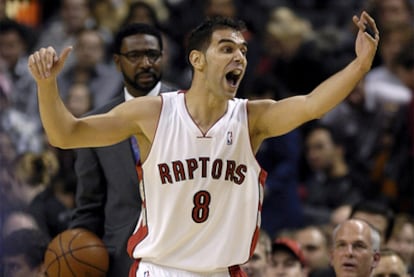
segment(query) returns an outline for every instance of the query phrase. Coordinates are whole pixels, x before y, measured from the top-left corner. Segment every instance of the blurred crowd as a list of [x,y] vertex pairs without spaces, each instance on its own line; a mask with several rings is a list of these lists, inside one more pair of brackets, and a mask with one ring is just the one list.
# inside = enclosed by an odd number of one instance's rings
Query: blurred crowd
[[[272,240],[282,234],[299,241],[307,252],[314,253],[320,248],[328,249],[329,241],[326,237],[326,229],[352,216],[359,207],[364,206],[368,213],[379,210],[385,221],[379,223],[385,244],[403,256],[405,263],[412,268],[414,263],[414,1],[410,0],[258,0],[254,1],[242,0],[54,0],[34,1],[0,0],[0,225],[3,238],[17,228],[30,227],[41,229],[51,238],[67,228],[75,205],[76,175],[74,170],[75,152],[52,147],[48,142],[41,125],[37,103],[36,86],[27,67],[28,54],[41,47],[53,46],[59,53],[65,46],[73,45],[73,50],[58,80],[61,95],[70,111],[77,117],[103,105],[123,91],[123,79],[112,60],[112,44],[114,35],[120,27],[133,22],[142,22],[156,26],[163,32],[163,82],[184,90],[189,87],[191,72],[185,53],[186,39],[189,32],[207,16],[222,15],[242,19],[247,25],[245,36],[249,44],[247,71],[238,93],[239,97],[252,99],[271,98],[278,100],[295,95],[308,93],[322,81],[343,67],[354,58],[354,39],[357,31],[352,23],[352,16],[365,9],[373,16],[380,31],[380,44],[372,69],[348,97],[338,106],[318,120],[312,121],[285,135],[266,140],[257,154],[257,159],[268,173],[262,215],[262,229]],[[328,253],[322,252],[320,256],[304,255],[315,268],[329,266]]]

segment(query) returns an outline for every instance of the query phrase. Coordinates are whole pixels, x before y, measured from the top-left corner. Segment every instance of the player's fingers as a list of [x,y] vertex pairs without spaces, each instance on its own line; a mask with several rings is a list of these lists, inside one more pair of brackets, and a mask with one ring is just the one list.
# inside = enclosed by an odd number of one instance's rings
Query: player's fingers
[[57,55],[55,51],[52,47],[49,46],[46,50],[45,59],[45,63],[44,65],[47,70],[50,70],[53,66],[54,64],[57,60]]
[[376,24],[375,20],[366,12],[364,10],[363,15],[366,21],[366,26],[370,26],[369,27],[372,33],[372,35],[377,41],[379,38],[379,31]]
[[35,51],[30,57],[30,59],[29,64],[32,71],[35,74],[39,77],[41,78],[45,78],[45,72],[41,59],[41,55],[39,51]]
[[37,76],[39,75],[39,71],[38,69],[35,61],[34,54],[31,54],[28,59],[28,66],[32,74],[32,75]]
[[50,67],[48,66],[48,62],[50,59],[50,55],[51,55],[49,51],[45,48],[41,48],[38,52],[39,54],[41,66],[43,73],[44,77],[48,77],[50,73]]
[[72,50],[72,46],[67,46],[69,47],[64,48],[62,52],[61,53],[59,58],[60,62],[65,63],[66,60],[68,56]]
[[378,41],[379,39],[379,32],[376,26],[375,22],[373,18],[369,16],[369,14],[364,11],[363,10],[360,17],[358,17],[354,15],[353,17],[353,21],[355,25],[360,29],[358,30],[362,32],[366,35],[373,41]]
[[367,23],[365,18],[362,13],[360,17],[354,16],[353,21],[354,19],[354,22],[361,31],[365,31],[366,25]]
[[356,26],[358,27],[359,17],[355,15],[352,17],[352,19],[353,21]]

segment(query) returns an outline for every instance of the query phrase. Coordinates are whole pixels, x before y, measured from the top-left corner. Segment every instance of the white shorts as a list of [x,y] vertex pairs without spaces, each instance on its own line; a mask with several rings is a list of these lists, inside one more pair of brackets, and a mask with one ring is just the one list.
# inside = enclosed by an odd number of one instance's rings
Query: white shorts
[[[136,273],[136,277],[231,277],[232,275],[227,271],[211,273],[202,273],[186,271],[173,268],[154,264],[149,262],[139,261],[139,266]],[[236,276],[242,276],[241,274]]]

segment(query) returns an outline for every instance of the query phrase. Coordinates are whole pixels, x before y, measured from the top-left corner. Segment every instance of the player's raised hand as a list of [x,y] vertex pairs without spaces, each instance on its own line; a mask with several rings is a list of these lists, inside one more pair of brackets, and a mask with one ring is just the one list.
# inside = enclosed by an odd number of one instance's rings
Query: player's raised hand
[[65,62],[72,48],[71,46],[65,48],[59,56],[58,55],[53,47],[42,48],[30,55],[28,61],[28,66],[30,71],[37,83],[44,80],[53,79],[57,76],[62,69]]
[[376,24],[374,20],[367,12],[363,11],[360,16],[353,16],[353,23],[357,26],[359,30],[357,36],[355,44],[355,49],[357,57],[360,58],[363,67],[367,70],[371,67],[377,48],[379,40],[379,32],[377,28]]

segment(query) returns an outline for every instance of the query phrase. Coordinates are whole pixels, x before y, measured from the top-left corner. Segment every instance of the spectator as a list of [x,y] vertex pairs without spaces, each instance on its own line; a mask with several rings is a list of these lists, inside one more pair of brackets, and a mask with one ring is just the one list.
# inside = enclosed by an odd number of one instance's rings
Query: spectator
[[44,276],[43,268],[44,256],[50,239],[41,231],[33,229],[22,229],[13,232],[6,237],[2,245],[1,261],[4,266],[4,272],[6,277],[37,277]]
[[57,178],[53,178],[49,186],[30,203],[28,210],[36,219],[42,231],[48,234],[52,238],[64,231],[68,228],[71,217],[71,214],[74,207],[74,193],[73,186],[70,182],[75,182],[68,177],[63,178],[59,176]]
[[143,23],[154,26],[156,28],[161,29],[161,25],[158,19],[157,14],[153,7],[151,5],[144,1],[134,1],[129,4],[128,13],[125,18],[123,24],[120,26],[125,26],[132,23]]
[[377,266],[373,271],[372,277],[384,277],[388,276],[401,277],[410,277],[411,275],[407,273],[407,267],[402,258],[395,252],[391,250],[385,249],[380,251],[381,258]]
[[404,24],[414,24],[414,13],[413,4],[411,0],[396,0],[392,1],[382,0],[365,0],[365,8],[372,16],[378,20],[378,27],[382,29],[384,26],[403,23]]
[[136,2],[134,1],[120,1],[104,0],[102,1],[93,1],[92,13],[94,18],[95,18],[98,25],[105,29],[110,31],[112,34],[116,33],[119,29],[121,25],[124,18],[129,11],[129,6],[130,2]]
[[[256,72],[258,76],[272,72],[272,76],[276,76],[281,86],[281,90],[285,90],[291,95],[303,94],[307,91],[314,87],[333,72],[325,61],[328,59],[328,53],[324,53],[319,47],[315,38],[315,31],[309,21],[297,14],[292,10],[286,7],[276,7],[269,12],[269,18],[265,28],[264,41],[264,48],[265,54],[255,68]],[[318,70],[313,69],[318,68]]]
[[58,80],[58,84],[62,88],[61,93],[62,98],[67,99],[69,88],[75,83],[86,83],[92,95],[92,107],[98,108],[105,104],[110,100],[122,93],[122,78],[112,62],[109,65],[106,61],[107,49],[103,39],[99,31],[90,29],[83,29],[78,32],[76,36],[76,42],[74,48],[74,61],[71,65],[67,67]]
[[[357,168],[360,173],[366,176],[367,181],[372,167],[376,144],[379,140],[384,122],[384,114],[377,110],[368,109],[366,99],[365,81],[363,78],[346,99],[336,107],[321,118],[321,122],[334,130],[342,139],[345,149],[352,150],[345,153],[346,159],[353,168]],[[377,188],[372,186],[368,186],[368,194],[364,197],[373,197],[377,196],[379,192]]]
[[29,46],[28,38],[30,31],[27,27],[10,19],[6,19],[0,22],[0,61],[5,63],[4,68],[0,68],[0,73],[4,74],[5,78],[10,81],[11,87],[8,91],[10,91],[9,97],[12,107],[32,118],[32,120],[36,120],[39,125],[40,122],[39,112],[37,102],[36,84],[31,77],[27,67],[27,53]]
[[166,30],[166,26],[163,26],[158,19],[157,13],[155,9],[151,4],[144,1],[135,1],[131,3],[130,2],[129,11],[122,26],[133,23],[143,23],[151,25],[160,30],[163,41],[163,55],[162,59],[163,83],[164,83],[170,86],[177,86],[184,89],[188,87],[191,76],[190,72],[183,72],[178,65],[177,67],[178,61],[181,57],[180,52],[180,46],[170,35]]
[[395,218],[394,211],[386,204],[377,201],[373,201],[361,200],[361,201],[352,206],[350,217],[356,219],[364,220],[367,222],[380,233],[382,246],[386,245],[391,235],[393,229]]
[[33,215],[37,223],[42,231],[52,237],[56,235],[67,228],[68,222],[68,218],[64,216],[67,212],[68,208],[56,197],[52,181],[57,171],[56,166],[57,161],[56,157],[47,153],[37,154],[28,152],[19,156],[14,163],[14,179],[12,192],[15,198],[19,200],[22,208],[27,209],[28,212]]
[[[87,29],[97,28],[101,33],[107,47],[112,43],[112,36],[111,31],[98,27],[92,13],[92,2],[87,0],[61,0],[59,7],[58,16],[57,16],[41,29],[35,48],[46,47],[52,46],[60,50],[69,45],[75,45],[77,34],[82,30],[86,28]],[[73,62],[72,58],[68,61],[68,65]]]
[[412,216],[407,214],[400,213],[396,215],[394,227],[390,238],[387,244],[387,247],[396,252],[401,258],[408,269],[408,272],[414,277],[414,220]]
[[301,246],[302,251],[306,262],[307,267],[309,271],[309,277],[335,276],[330,265],[330,252],[329,254],[330,246],[330,241],[322,228],[315,225],[310,225],[297,230],[294,233],[294,238]]
[[10,211],[5,215],[4,222],[2,219],[1,226],[1,235],[2,239],[6,237],[13,232],[17,230],[24,229],[37,229],[41,230],[33,215],[23,210],[14,209]]
[[305,179],[303,187],[305,191],[304,195],[303,204],[306,224],[325,224],[329,222],[332,211],[339,206],[346,204],[352,205],[362,199],[365,186],[366,183],[360,173],[351,168],[346,159],[346,151],[339,135],[331,128],[325,125],[316,123],[305,135],[305,151],[306,159],[310,169],[310,175]]
[[265,276],[270,277],[274,276],[297,277],[308,277],[304,256],[299,244],[295,241],[291,239],[287,238],[277,238],[272,244],[272,250],[271,254],[270,263],[268,267],[267,272]]
[[260,230],[259,235],[258,242],[254,251],[248,262],[241,266],[243,270],[244,270],[248,277],[265,277],[266,271],[269,264],[270,255],[271,253],[272,241],[268,233],[264,230]]
[[27,152],[22,154],[18,155],[13,165],[13,171],[14,180],[12,190],[12,194],[20,205],[23,207],[27,207],[33,200],[38,194],[45,190],[50,181],[50,178],[44,157],[40,154]]
[[337,277],[353,276],[358,277],[370,277],[375,267],[377,266],[380,259],[380,234],[366,222],[361,220],[351,219],[338,225],[334,230],[332,236],[333,245],[332,246],[332,258],[331,262]]
[[92,110],[93,104],[93,97],[91,92],[88,86],[84,83],[78,82],[80,83],[73,83],[69,89],[67,98],[65,102],[67,107],[75,117],[80,117],[88,112]]
[[[14,146],[12,149],[16,149],[17,153],[23,153],[28,151],[33,152],[41,152],[44,148],[44,135],[39,120],[17,109],[12,102],[12,95],[4,90],[2,86],[0,86],[0,129],[4,130],[10,137]],[[7,162],[1,165],[7,166]]]
[[[395,25],[409,25],[414,26],[414,6],[412,0],[395,0],[391,1],[383,0],[366,0],[362,8],[371,14],[372,13],[374,18],[378,19],[378,27],[382,30],[388,26]],[[377,56],[374,60],[373,67],[380,65],[382,61],[381,62],[380,52],[377,52]]]

